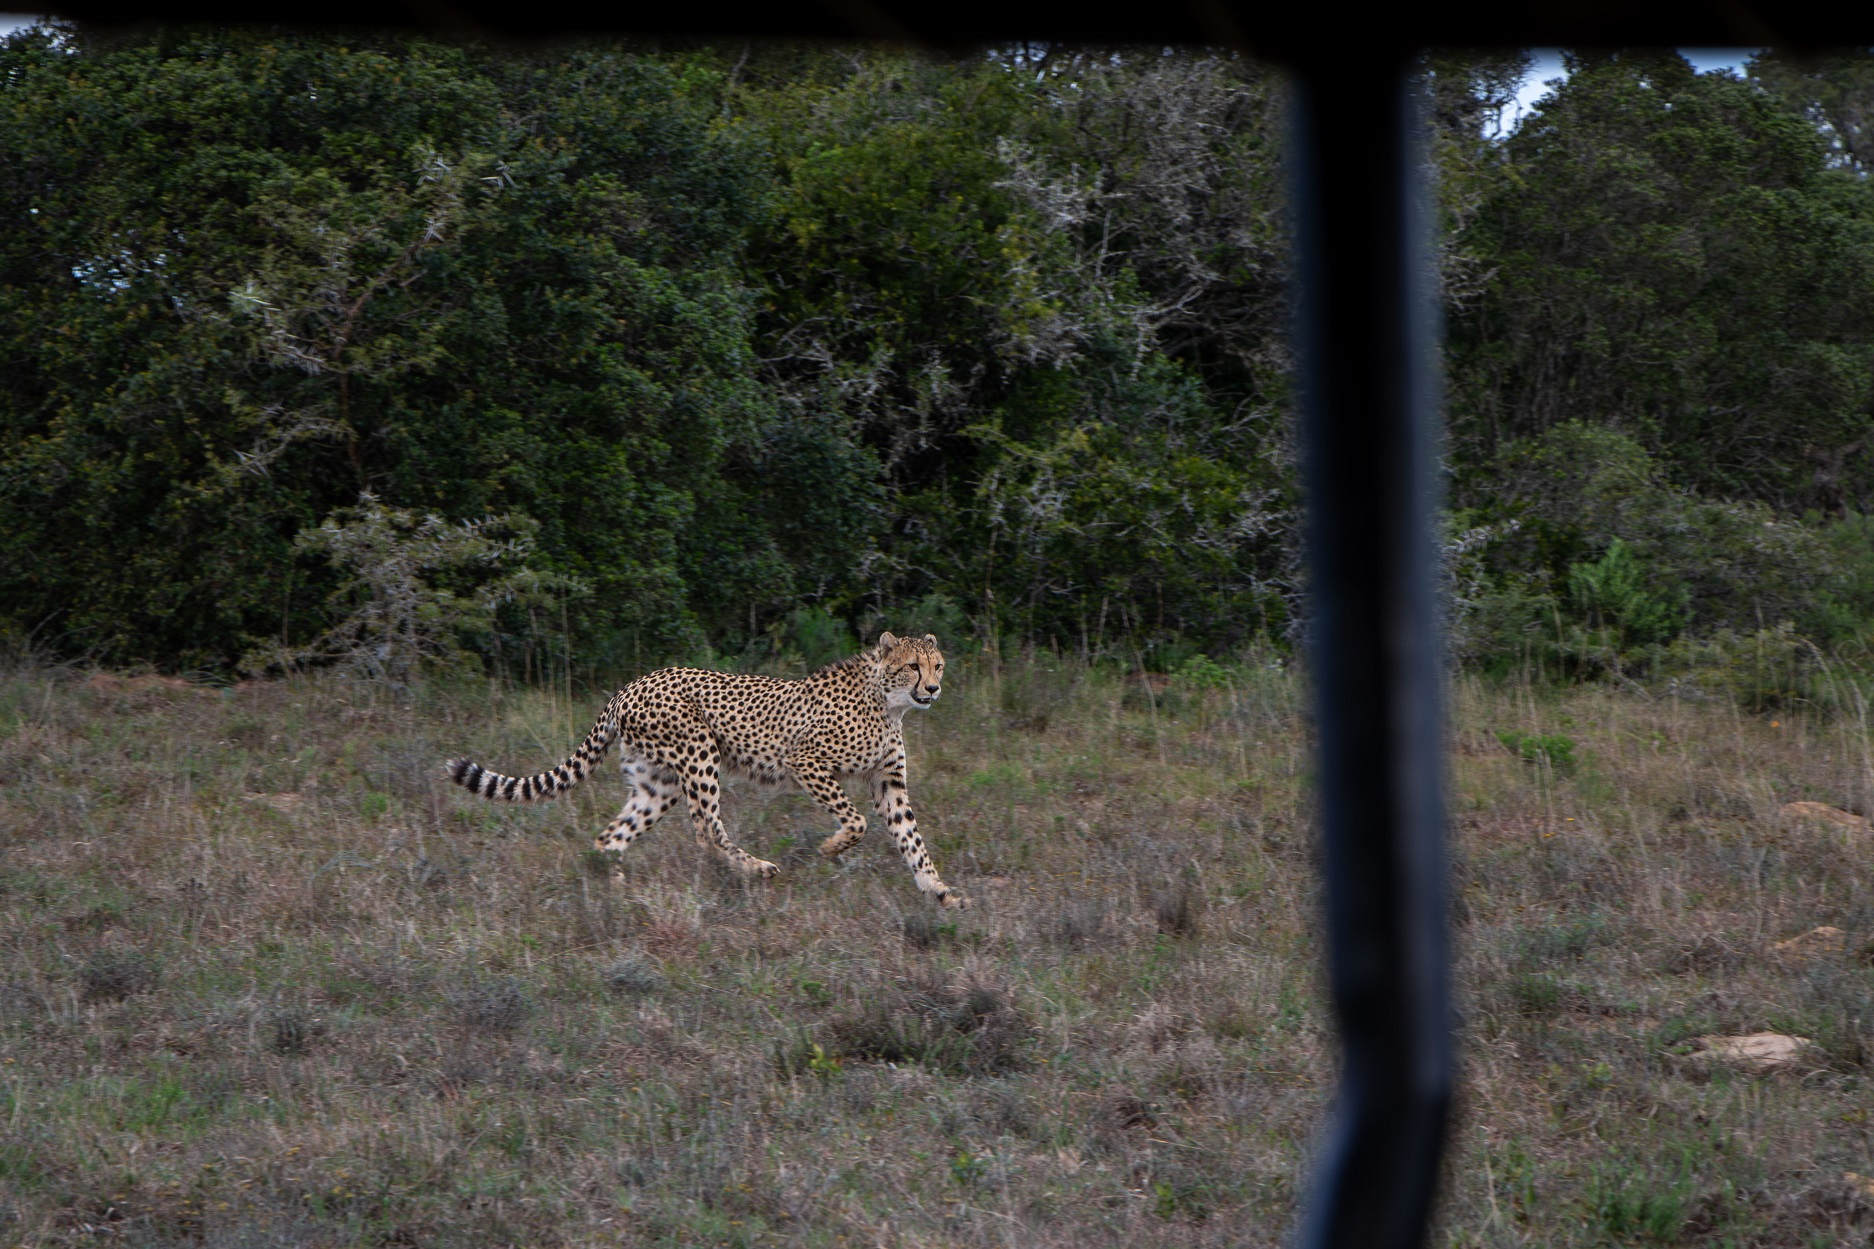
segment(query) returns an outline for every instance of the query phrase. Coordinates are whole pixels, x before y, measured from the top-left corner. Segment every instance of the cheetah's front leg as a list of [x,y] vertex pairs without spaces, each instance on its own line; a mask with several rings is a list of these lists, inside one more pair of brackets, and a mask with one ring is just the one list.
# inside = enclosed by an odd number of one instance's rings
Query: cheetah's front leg
[[971,906],[970,900],[949,887],[940,879],[925,842],[917,830],[915,815],[908,796],[905,763],[902,756],[872,777],[871,788],[876,808],[884,819],[905,862],[912,871],[918,888],[937,897],[945,908],[965,909]]
[[798,783],[825,809],[838,820],[841,829],[821,843],[820,853],[828,857],[835,857],[859,842],[866,834],[866,824],[863,816],[847,797],[832,769],[819,759],[802,756],[787,760],[787,765]]

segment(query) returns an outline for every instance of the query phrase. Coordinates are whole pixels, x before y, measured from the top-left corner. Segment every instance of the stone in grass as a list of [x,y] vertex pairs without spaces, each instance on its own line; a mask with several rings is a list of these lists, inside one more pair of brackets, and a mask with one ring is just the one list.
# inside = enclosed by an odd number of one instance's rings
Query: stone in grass
[[309,1053],[317,1040],[324,1035],[323,1022],[296,1008],[275,1009],[268,1017],[270,1034],[268,1047],[273,1053],[286,1057],[302,1057]]
[[1771,1032],[1734,1036],[1709,1035],[1692,1039],[1696,1050],[1685,1057],[1688,1061],[1701,1064],[1726,1063],[1757,1073],[1813,1068],[1822,1062],[1810,1039]]
[[1796,801],[1783,805],[1779,812],[1784,818],[1826,823],[1859,831],[1869,831],[1871,822],[1865,817],[1820,802],[1810,801]]
[[88,1001],[119,1001],[134,995],[150,992],[156,988],[161,973],[153,959],[137,951],[104,950],[93,954],[85,964],[80,974],[83,997]]
[[622,996],[642,996],[656,992],[665,986],[665,978],[657,968],[645,960],[635,957],[626,957],[613,964],[604,974],[604,982],[609,990]]
[[0,981],[0,1020],[11,1018],[22,1018],[44,1008],[44,998],[28,984]]
[[512,1033],[519,1029],[533,1013],[533,1005],[522,983],[511,976],[471,981],[450,996],[461,1022],[482,1031],[498,1034]]
[[1178,937],[1194,937],[1201,931],[1204,908],[1204,897],[1192,881],[1180,880],[1154,895],[1152,902],[1153,915],[1159,931],[1165,934]]
[[1847,934],[1835,926],[1823,925],[1784,941],[1774,943],[1771,948],[1774,952],[1787,958],[1803,959],[1816,956],[1842,953],[1847,947]]
[[906,943],[921,949],[930,949],[957,944],[959,929],[956,920],[943,920],[927,911],[919,910],[904,916],[901,922],[901,932]]

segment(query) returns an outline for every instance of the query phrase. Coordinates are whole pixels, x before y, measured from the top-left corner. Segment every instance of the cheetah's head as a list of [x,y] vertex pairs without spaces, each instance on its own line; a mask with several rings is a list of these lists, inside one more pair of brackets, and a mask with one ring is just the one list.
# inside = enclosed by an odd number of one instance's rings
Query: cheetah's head
[[886,631],[879,638],[878,649],[888,708],[899,710],[910,707],[927,708],[940,696],[944,660],[934,635],[927,634],[921,639],[901,639]]

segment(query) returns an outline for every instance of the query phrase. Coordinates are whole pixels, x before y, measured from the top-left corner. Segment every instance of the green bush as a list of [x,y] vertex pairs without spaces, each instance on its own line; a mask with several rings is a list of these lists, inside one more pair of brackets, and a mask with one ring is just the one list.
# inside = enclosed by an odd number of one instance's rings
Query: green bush
[[795,610],[787,616],[783,637],[787,652],[798,657],[808,670],[813,670],[856,653],[860,646],[845,623],[821,607],[806,607]]
[[1500,743],[1516,757],[1533,764],[1545,764],[1560,773],[1572,773],[1577,764],[1576,744],[1571,738],[1560,734],[1547,735],[1527,734],[1511,730],[1499,730],[1496,735]]
[[1174,672],[1174,679],[1194,691],[1226,689],[1234,685],[1234,675],[1230,669],[1200,653],[1190,657]]
[[1702,637],[1679,637],[1660,654],[1654,674],[1662,688],[1684,696],[1727,697],[1752,710],[1764,710],[1803,701],[1836,702],[1844,692],[1830,680],[1827,666],[1818,647],[1787,622],[1745,633],[1724,630]]
[[[1464,518],[1496,517],[1490,541],[1473,554],[1460,628],[1461,655],[1488,668],[1532,661],[1574,677],[1649,675],[1675,640],[1761,629],[1763,622],[1815,618],[1818,602],[1832,604],[1838,629],[1857,609],[1845,552],[1855,547],[1856,533],[1845,529],[1829,543],[1817,528],[1779,518],[1763,504],[1703,498],[1668,481],[1660,464],[1637,440],[1612,428],[1571,422],[1506,446],[1487,475],[1501,494]],[[1874,586],[1874,565],[1863,577]]]
[[260,637],[304,647],[346,618],[352,604],[330,602],[339,574],[295,555],[294,537],[367,492],[420,516],[529,515],[537,524],[536,567],[586,582],[596,593],[570,622],[584,661],[626,668],[747,633],[752,603],[765,624],[821,583],[849,585],[880,521],[877,461],[836,411],[783,406],[756,378],[755,301],[740,267],[749,233],[768,210],[773,174],[743,130],[723,124],[722,75],[700,61],[583,45],[516,53],[392,34],[314,34],[193,28],[130,35],[27,31],[0,42],[0,323],[35,329],[8,339],[0,375],[0,629],[111,663],[226,669]]
[[1600,560],[1573,564],[1566,575],[1571,602],[1590,630],[1611,630],[1618,651],[1665,641],[1680,631],[1686,622],[1686,591],[1660,592],[1626,542],[1616,537]]
[[1874,638],[1874,516],[1849,515],[1821,526],[1819,536],[1829,559],[1813,570],[1812,596],[1806,608],[1794,615],[1801,632],[1827,645],[1844,646],[1864,656]]
[[492,635],[503,607],[533,608],[587,595],[587,587],[576,579],[525,568],[538,526],[528,518],[504,516],[451,524],[434,515],[419,517],[408,510],[387,507],[367,491],[355,508],[344,509],[296,538],[295,547],[324,556],[343,578],[332,599],[339,622],[309,643],[294,646],[273,642],[249,652],[241,666],[251,672],[330,662],[358,677],[405,690],[424,666],[458,667],[471,658],[464,640]]

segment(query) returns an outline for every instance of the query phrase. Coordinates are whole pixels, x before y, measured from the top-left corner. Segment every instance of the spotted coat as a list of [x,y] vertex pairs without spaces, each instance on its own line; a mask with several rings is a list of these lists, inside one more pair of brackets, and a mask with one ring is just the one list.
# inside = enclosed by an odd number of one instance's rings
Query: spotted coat
[[560,765],[530,777],[506,777],[461,758],[446,765],[453,781],[487,798],[525,803],[552,798],[580,783],[616,741],[630,793],[624,808],[595,839],[599,850],[622,852],[683,797],[696,840],[751,876],[772,877],[778,866],[748,854],[729,839],[720,816],[720,778],[727,772],[770,784],[798,783],[838,821],[839,830],[820,845],[822,855],[838,856],[866,836],[866,820],[840,787],[840,778],[861,777],[918,887],[951,908],[970,904],[941,880],[917,825],[907,788],[903,715],[908,708],[928,708],[940,694],[944,660],[934,635],[902,640],[886,632],[873,647],[800,680],[682,668],[661,669],[629,684],[612,697],[581,745]]

